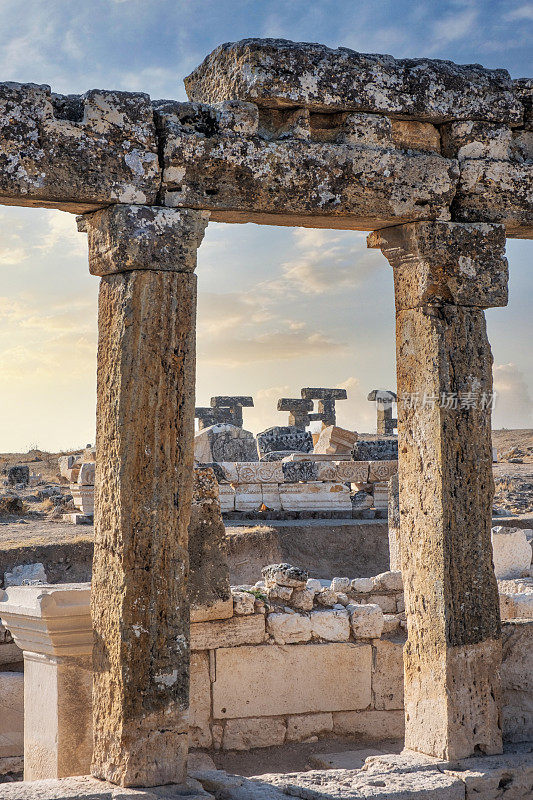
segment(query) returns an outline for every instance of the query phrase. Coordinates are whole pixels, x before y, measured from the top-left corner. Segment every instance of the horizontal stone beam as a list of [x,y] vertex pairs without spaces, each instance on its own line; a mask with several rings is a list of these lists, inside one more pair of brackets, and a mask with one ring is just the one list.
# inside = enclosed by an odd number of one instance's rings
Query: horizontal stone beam
[[253,407],[254,405],[253,397],[249,396],[216,396],[211,398],[210,403],[211,403],[211,407],[216,408],[247,407]]
[[200,102],[214,103],[226,100],[242,100],[269,107],[303,106],[318,112],[347,111],[367,111],[437,123],[460,119],[502,122],[518,125],[523,121],[524,109],[521,100],[522,89],[515,91],[508,72],[502,69],[488,70],[479,65],[458,65],[449,61],[425,59],[394,59],[391,55],[362,54],[346,48],[331,49],[321,44],[296,43],[277,39],[248,39],[237,42],[223,44],[213,51],[194,72],[184,80],[189,99]]
[[335,399],[347,399],[347,393],[346,389],[338,388],[314,388],[309,387],[301,389],[301,394],[303,399],[311,400],[314,399],[320,400]]
[[268,131],[257,129],[257,119],[244,113],[236,123],[234,113],[221,116],[220,110],[197,104],[168,103],[157,108],[158,127],[162,135],[163,181],[162,196],[164,206],[209,209],[213,221],[238,222],[370,230],[406,222],[448,216],[459,175],[457,162],[434,152],[395,149],[389,120],[370,115],[359,115],[358,121],[346,121],[339,126],[337,142],[311,140],[308,129],[295,124],[284,133],[277,128],[276,139],[268,139]]
[[51,207],[80,213],[113,203],[154,204],[160,183],[157,141],[152,108],[148,94],[92,90],[81,96],[64,96],[53,94],[47,85],[1,83],[0,88],[0,204]]

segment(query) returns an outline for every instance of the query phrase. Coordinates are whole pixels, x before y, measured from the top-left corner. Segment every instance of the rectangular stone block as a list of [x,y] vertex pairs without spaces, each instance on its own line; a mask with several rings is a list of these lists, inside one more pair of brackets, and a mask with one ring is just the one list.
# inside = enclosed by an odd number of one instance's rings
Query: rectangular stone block
[[0,196],[4,203],[29,206],[42,205],[80,213],[113,203],[155,204],[160,175],[155,127],[150,98],[146,94],[114,91],[92,90],[83,95],[65,96],[52,94],[47,85],[4,83],[0,85]]
[[84,514],[94,514],[95,504],[95,486],[82,486],[78,484],[71,484],[70,491],[72,495],[74,505]]
[[190,666],[189,722],[194,745],[198,747],[210,747],[212,742],[210,727],[211,707],[211,683],[209,669],[209,655],[206,651],[191,653]]
[[373,647],[372,687],[374,702],[374,707],[378,710],[402,710],[404,704],[403,687],[404,673],[403,660],[403,641],[392,641],[385,639],[375,640]]
[[346,643],[303,645],[221,648],[216,653],[216,680],[213,685],[213,714],[218,719],[324,712],[366,708],[371,702],[371,646]]
[[219,496],[220,508],[222,513],[236,510],[235,509],[235,490],[233,486],[229,484],[219,484]]
[[404,710],[394,710],[386,711],[380,710],[368,710],[364,711],[353,711],[333,713],[333,729],[335,734],[349,736],[360,734],[372,739],[401,739],[404,734]]
[[272,510],[281,510],[281,501],[279,488],[279,484],[267,483],[261,485],[262,497],[263,505]]
[[533,740],[533,620],[506,622],[502,627],[503,650],[501,671],[503,700],[502,707],[502,724],[504,741],[511,742],[525,742]]
[[231,719],[226,723],[222,746],[224,750],[236,750],[240,751],[263,747],[269,747],[282,745],[285,739],[286,727],[284,720],[273,718],[248,719]]
[[261,485],[257,483],[251,483],[249,484],[236,484],[234,488],[235,490],[235,510],[244,512],[249,511],[258,511],[263,503],[262,496]]
[[84,486],[94,486],[95,480],[95,469],[96,465],[95,462],[90,462],[88,463],[82,463],[79,469],[77,481],[79,485]]
[[398,472],[398,460],[379,460],[377,461],[372,461],[368,462],[369,471],[368,480],[370,482],[384,482],[389,480],[392,476]]
[[282,509],[287,511],[310,510],[342,510],[351,511],[351,503],[349,489],[342,483],[308,482],[310,483],[280,484],[280,495]]
[[237,477],[236,483],[242,484],[271,483],[276,484],[284,481],[284,476],[282,467],[280,462],[238,462],[234,465]]
[[234,617],[227,620],[191,624],[191,650],[212,650],[218,648],[236,647],[242,645],[260,644],[265,641],[266,636],[265,629],[265,615],[261,614],[253,614],[255,615]]
[[0,673],[0,758],[15,757],[22,757],[24,752],[24,677],[22,673],[14,672]]
[[313,112],[359,111],[401,116],[438,124],[453,119],[489,120],[519,124],[523,118],[523,107],[515,93],[513,83],[506,70],[488,70],[479,65],[458,65],[448,61],[425,59],[395,59],[389,55],[362,54],[344,47],[335,50],[317,43],[299,43],[283,40],[248,39],[221,45],[205,58],[201,65],[184,80],[189,99],[204,103],[239,100],[269,107],[304,106]]

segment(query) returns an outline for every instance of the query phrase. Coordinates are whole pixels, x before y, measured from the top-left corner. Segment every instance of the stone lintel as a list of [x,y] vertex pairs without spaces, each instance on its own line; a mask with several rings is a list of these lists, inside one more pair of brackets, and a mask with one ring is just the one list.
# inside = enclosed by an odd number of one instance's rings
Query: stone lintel
[[448,304],[481,308],[506,306],[508,297],[508,264],[505,255],[505,229],[502,225],[486,223],[461,223],[432,221],[408,224],[372,232],[367,239],[368,247],[381,249],[394,269],[396,310],[435,305]]
[[331,49],[321,44],[301,43],[278,39],[252,39],[224,44],[215,49],[184,82],[190,100],[210,103],[228,100],[241,100],[267,107],[305,107],[315,112],[367,111],[437,123],[455,119],[490,120],[518,125],[523,121],[524,108],[514,90],[513,84],[507,70],[488,70],[479,65],[458,65],[449,61],[425,59],[394,59],[391,55],[361,53],[345,48]]
[[197,250],[201,243],[209,217],[208,213],[185,209],[177,210],[156,206],[128,205],[114,205],[107,208],[78,217],[78,230],[88,233],[89,245],[89,269],[92,275],[102,276],[135,270],[155,270],[179,272],[193,272],[196,267]]
[[245,407],[253,407],[254,405],[253,397],[249,396],[216,396],[211,398],[210,402],[212,408],[222,408]]
[[301,393],[302,399],[312,400],[316,399],[318,400],[347,399],[347,393],[346,389],[334,388],[314,388],[308,387],[301,389]]

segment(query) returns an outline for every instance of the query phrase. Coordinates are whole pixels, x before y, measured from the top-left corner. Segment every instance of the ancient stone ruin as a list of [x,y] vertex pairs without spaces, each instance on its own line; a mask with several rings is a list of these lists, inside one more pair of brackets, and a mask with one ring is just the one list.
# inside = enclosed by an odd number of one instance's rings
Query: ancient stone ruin
[[[78,228],[88,236],[89,271],[100,279],[94,561],[90,588],[12,587],[0,609],[0,617],[30,655],[39,630],[43,658],[29,657],[34,673],[53,663],[58,708],[67,696],[71,722],[88,706],[92,676],[92,715],[69,762],[68,748],[77,726],[60,727],[45,738],[54,751],[43,757],[56,778],[79,773],[81,755],[94,777],[122,786],[148,787],[185,781],[189,734],[239,746],[268,728],[275,742],[335,727],[353,732],[358,724],[374,727],[388,708],[405,724],[406,755],[380,758],[327,797],[415,798],[421,785],[441,800],[473,797],[471,775],[477,775],[476,798],[514,797],[531,798],[531,754],[502,757],[505,725],[512,641],[526,642],[526,623],[502,630],[498,589],[492,561],[491,353],[483,310],[507,305],[506,237],[532,238],[533,85],[530,79],[511,80],[507,71],[426,59],[402,59],[277,40],[253,39],[219,46],[185,81],[189,102],[151,101],[146,94],[95,90],[80,96],[60,96],[43,85],[7,83],[0,85],[0,203],[51,208],[78,214]],[[367,246],[380,249],[393,269],[396,307],[400,569],[360,585],[342,581],[327,595],[283,563],[267,572],[258,591],[274,601],[267,614],[249,591],[208,601],[225,603],[227,619],[189,623],[188,560],[209,561],[207,541],[189,555],[188,534],[193,499],[196,260],[208,220],[370,231]],[[373,594],[396,612],[405,605],[407,641],[403,651],[403,701],[379,671],[382,658],[401,664],[401,651],[380,643],[385,624],[379,602],[361,602]],[[315,417],[310,407],[282,401],[293,426],[264,433],[260,452],[311,450],[301,422]],[[302,704],[272,691],[268,709],[249,674],[272,687],[266,666],[283,652],[276,688],[313,658]],[[217,397],[198,415],[205,432],[218,425],[242,431],[242,408],[250,398]],[[246,482],[265,503],[263,469],[270,467],[280,497],[296,479],[297,463],[247,464]],[[323,775],[271,778],[269,797],[318,797],[316,786],[329,790]],[[318,417],[331,430],[323,452],[335,447],[335,401],[345,396],[326,389],[305,388],[301,400],[319,402]],[[42,789],[41,798],[99,796],[94,781],[84,778]],[[196,681],[219,683],[204,707],[189,716],[190,662]],[[255,796],[246,781],[232,784],[221,777],[203,785],[219,797]],[[338,459],[333,471],[361,469],[357,461]],[[250,650],[245,663],[233,651],[239,643]],[[33,760],[26,777],[41,777]],[[226,440],[246,440],[228,429]],[[204,497],[206,520],[214,512]],[[49,753],[41,741],[33,752]]]

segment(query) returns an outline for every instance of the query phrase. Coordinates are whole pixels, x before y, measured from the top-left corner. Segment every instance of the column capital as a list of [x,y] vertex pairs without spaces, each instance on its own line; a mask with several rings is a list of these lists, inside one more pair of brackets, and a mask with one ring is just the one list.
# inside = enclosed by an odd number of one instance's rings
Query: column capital
[[192,272],[196,269],[197,250],[202,241],[210,213],[191,209],[175,209],[153,206],[124,205],[119,204],[77,217],[78,231],[88,233],[89,245],[89,272],[97,277],[135,270],[150,270],[180,272]]
[[57,657],[91,655],[93,645],[93,636],[90,609],[90,583],[72,584],[22,586],[8,587],[0,597],[0,617],[5,627],[9,629],[16,643],[24,652],[35,653]]
[[425,221],[381,229],[370,234],[367,239],[368,248],[380,248],[394,270],[396,309],[400,310],[425,306],[446,304],[482,308],[505,306],[508,300],[508,264],[505,255],[505,229],[503,225],[486,223],[460,223],[440,221]]

